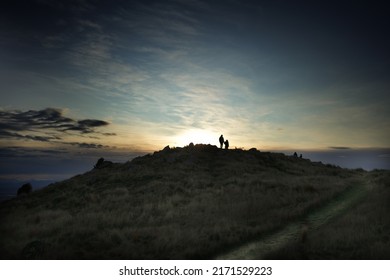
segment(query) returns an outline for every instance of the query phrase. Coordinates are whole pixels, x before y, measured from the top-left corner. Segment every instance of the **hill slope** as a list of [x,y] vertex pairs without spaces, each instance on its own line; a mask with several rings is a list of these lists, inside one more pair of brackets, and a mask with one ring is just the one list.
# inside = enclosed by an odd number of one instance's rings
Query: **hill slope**
[[53,184],[28,196],[20,197],[0,204],[0,256],[5,259],[35,258],[50,259],[181,259],[210,258],[230,248],[280,229],[287,223],[301,218],[352,188],[361,182],[365,171],[350,170],[274,153],[265,153],[254,150],[222,150],[210,145],[196,145],[183,148],[165,149],[150,155],[143,156],[123,164],[107,164],[100,168],[58,183]]

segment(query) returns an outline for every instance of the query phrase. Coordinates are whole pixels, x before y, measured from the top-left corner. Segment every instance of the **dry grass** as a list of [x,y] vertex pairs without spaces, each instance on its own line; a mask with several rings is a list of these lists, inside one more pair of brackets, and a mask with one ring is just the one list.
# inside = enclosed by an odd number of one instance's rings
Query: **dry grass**
[[351,210],[324,226],[311,232],[306,232],[305,241],[297,240],[279,251],[269,254],[267,258],[274,259],[386,259],[390,259],[390,238],[389,234],[390,230],[390,171],[371,171],[367,177],[369,191],[367,196]]
[[279,154],[238,150],[220,150],[211,146],[198,145],[193,148],[177,148],[138,158],[125,164],[115,164],[106,168],[92,171],[49,186],[28,196],[4,202],[0,205],[0,256],[5,259],[35,258],[48,259],[185,259],[208,258],[220,251],[263,234],[270,232],[322,205],[353,185],[360,178],[363,171],[346,170]]

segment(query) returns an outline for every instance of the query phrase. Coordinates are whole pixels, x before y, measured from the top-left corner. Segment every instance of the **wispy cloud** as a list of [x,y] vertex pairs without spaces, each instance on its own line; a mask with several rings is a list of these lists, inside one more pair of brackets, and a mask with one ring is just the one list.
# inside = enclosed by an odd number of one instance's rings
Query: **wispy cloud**
[[72,142],[68,143],[68,144],[79,147],[80,148],[95,149],[110,148],[110,147],[105,145],[92,143],[84,143],[86,142],[79,143],[75,142]]
[[60,148],[56,147],[55,149],[39,148],[41,149],[16,146],[6,146],[4,147],[0,147],[0,157],[5,158],[11,157],[14,158],[18,157],[23,158],[27,157],[32,158],[39,158],[51,156],[57,157],[59,155],[68,153],[67,149],[63,148]]
[[[165,35],[168,36],[167,40],[173,40],[176,35],[178,40],[183,40],[183,37],[197,35],[200,33],[196,26],[200,23],[196,16],[188,5],[182,5],[181,8],[168,2],[163,3],[161,2],[157,2],[146,5],[139,2],[137,5],[136,10],[129,10],[121,16],[125,20],[131,17],[132,21],[126,21],[129,23],[129,27],[133,28],[137,31],[145,34],[151,39],[155,38],[162,39],[161,35]],[[168,42],[165,39],[164,42]]]
[[63,131],[74,130],[83,133],[96,133],[95,128],[105,126],[107,126],[109,123],[105,121],[92,119],[76,120],[63,116],[63,110],[55,108],[48,108],[41,110],[17,111],[10,111],[0,110],[0,118],[1,122],[0,127],[1,131],[26,131],[47,130],[52,129],[56,131]]
[[[89,119],[78,120],[63,116],[63,110],[54,108],[47,108],[42,110],[17,111],[13,110],[0,110],[0,134],[3,139],[29,140],[33,141],[75,145],[76,143],[67,141],[66,138],[72,135],[70,132],[77,133],[73,136],[84,137],[90,135],[97,139],[101,136],[108,136],[115,135],[115,133],[109,132],[102,132],[98,129],[109,126],[109,123],[103,120]],[[79,147],[96,148],[101,148],[105,146],[98,144],[89,144],[82,142],[77,144]]]
[[383,158],[390,158],[390,154],[382,154],[378,155],[378,157]]
[[[134,146],[165,141],[174,141],[174,137],[188,129],[197,129],[215,132],[223,130],[228,134],[232,145],[271,146],[329,147],[386,146],[389,138],[388,84],[363,87],[353,80],[354,87],[342,83],[326,71],[342,72],[336,64],[323,65],[320,60],[314,67],[297,52],[282,40],[286,34],[274,26],[275,22],[266,18],[257,18],[259,5],[237,1],[215,2],[197,0],[183,1],[121,1],[114,4],[87,0],[66,3],[38,0],[38,6],[48,18],[34,23],[34,15],[29,14],[25,20],[18,13],[15,19],[22,22],[19,32],[9,32],[14,42],[25,42],[34,54],[19,52],[7,66],[2,67],[0,75],[2,90],[7,96],[6,106],[20,104],[19,108],[65,106],[80,114],[82,119],[68,118],[59,110],[23,111],[1,116],[0,134],[5,139],[45,143],[54,143],[101,150],[106,147],[102,136],[110,136],[110,143]],[[83,119],[91,113],[100,118],[111,121]],[[114,127],[118,134],[104,129]],[[46,114],[43,122],[37,115]],[[263,24],[270,24],[268,32]],[[25,33],[34,44],[24,38]],[[45,28],[44,24],[54,28]]]

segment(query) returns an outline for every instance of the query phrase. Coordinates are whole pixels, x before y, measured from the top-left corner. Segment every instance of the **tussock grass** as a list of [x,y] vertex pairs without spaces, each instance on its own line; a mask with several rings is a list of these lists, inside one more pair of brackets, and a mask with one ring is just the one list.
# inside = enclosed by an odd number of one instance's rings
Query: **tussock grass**
[[296,241],[289,244],[284,248],[275,252],[270,253],[266,258],[275,259],[386,259],[390,259],[390,238],[389,234],[390,230],[390,171],[376,171],[369,172],[366,177],[368,192],[364,199],[347,212],[325,225],[316,230],[305,232],[305,239]]
[[124,164],[114,164],[102,169],[95,170],[49,186],[30,195],[3,202],[0,206],[0,256],[5,259],[35,258],[46,259],[185,259],[208,258],[225,249],[270,232],[322,205],[355,184],[364,172],[339,168],[279,154],[237,149],[233,150],[221,150],[211,145],[196,145],[195,147],[175,148],[140,157]]

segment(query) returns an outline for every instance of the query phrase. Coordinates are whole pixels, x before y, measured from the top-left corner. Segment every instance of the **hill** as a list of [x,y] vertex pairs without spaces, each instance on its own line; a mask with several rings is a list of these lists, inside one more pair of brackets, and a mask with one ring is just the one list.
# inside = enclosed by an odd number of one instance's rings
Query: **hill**
[[[3,259],[186,259],[211,258],[254,240],[273,234],[289,223],[298,222],[315,211],[344,196],[356,187],[366,183],[370,173],[360,170],[350,170],[276,153],[261,152],[255,149],[247,151],[239,149],[223,150],[211,145],[191,145],[183,148],[165,148],[161,151],[139,157],[123,164],[106,162],[86,173],[48,186],[29,195],[20,197],[0,203],[0,254]],[[388,181],[388,172],[377,171],[377,181]]]

